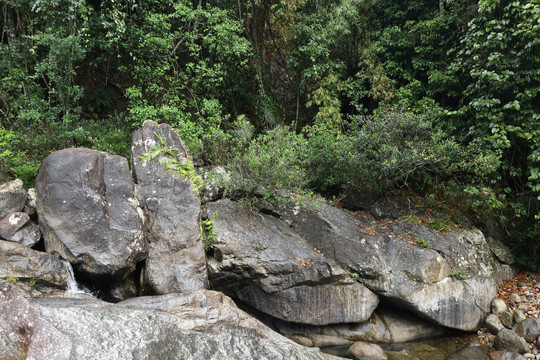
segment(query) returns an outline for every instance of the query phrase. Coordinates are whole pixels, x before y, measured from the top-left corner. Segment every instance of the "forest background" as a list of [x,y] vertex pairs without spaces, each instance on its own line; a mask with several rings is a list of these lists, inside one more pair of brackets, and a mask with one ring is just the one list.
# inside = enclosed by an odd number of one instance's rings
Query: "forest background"
[[177,128],[198,163],[224,166],[232,173],[227,183],[230,193],[239,197],[275,200],[279,191],[305,197],[317,193],[334,200],[347,191],[364,191],[386,194],[409,191],[433,204],[444,204],[470,213],[480,225],[503,239],[514,251],[520,264],[540,270],[540,2],[536,0],[256,0],[242,1],[221,0],[177,1],[155,0],[3,0],[0,4],[0,179],[19,178],[31,187],[43,158],[53,151],[68,147],[87,147],[129,157],[130,133],[147,119],[167,123]]

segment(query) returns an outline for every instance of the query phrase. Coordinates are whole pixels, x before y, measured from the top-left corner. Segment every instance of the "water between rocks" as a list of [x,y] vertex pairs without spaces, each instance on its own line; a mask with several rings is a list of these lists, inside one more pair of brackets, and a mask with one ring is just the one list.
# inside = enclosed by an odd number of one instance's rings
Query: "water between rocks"
[[[478,336],[475,334],[462,334],[464,335],[446,336],[430,339],[404,343],[380,344],[384,351],[400,352],[404,350],[410,355],[412,360],[415,357],[421,360],[450,360],[462,349],[472,343],[478,343]],[[347,358],[353,358],[348,353],[348,346],[334,346],[321,348],[323,352]],[[462,355],[455,360],[478,360],[478,357],[464,357],[466,354],[459,354]],[[488,348],[482,345],[478,345],[485,348],[486,352]]]

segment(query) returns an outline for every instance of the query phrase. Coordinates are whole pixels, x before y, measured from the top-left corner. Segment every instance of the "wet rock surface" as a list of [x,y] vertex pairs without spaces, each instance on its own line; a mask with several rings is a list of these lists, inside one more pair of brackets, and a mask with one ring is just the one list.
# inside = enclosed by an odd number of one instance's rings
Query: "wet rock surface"
[[485,347],[477,343],[471,343],[461,349],[453,356],[448,360],[490,360],[488,354],[488,349]]

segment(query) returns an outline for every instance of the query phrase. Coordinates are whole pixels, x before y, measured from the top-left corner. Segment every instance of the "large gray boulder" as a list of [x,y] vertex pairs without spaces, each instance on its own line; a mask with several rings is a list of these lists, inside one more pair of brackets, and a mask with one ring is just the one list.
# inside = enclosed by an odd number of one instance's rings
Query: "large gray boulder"
[[27,196],[27,192],[23,186],[23,182],[19,179],[6,183],[0,184],[0,219],[1,219],[13,212],[19,212],[23,210],[26,200]]
[[317,251],[283,222],[273,216],[251,213],[231,200],[224,199],[206,206],[209,218],[213,219],[214,227],[217,231],[213,244],[215,256],[209,260],[210,280],[214,288],[236,297],[263,312],[279,319],[300,323],[318,325],[338,323],[359,322],[367,320],[378,304],[378,298],[364,286],[354,280],[339,266],[332,259]]
[[42,164],[36,182],[37,210],[47,252],[57,254],[74,265],[75,269],[91,277],[105,277],[122,278],[134,270],[135,264],[145,258],[147,251],[147,245],[144,239],[141,220],[137,210],[137,202],[134,196],[134,185],[130,175],[128,164],[125,158],[98,151],[86,149],[65,149],[50,154]]
[[30,220],[30,217],[25,212],[16,212],[7,216],[0,221],[0,238],[10,241],[17,242],[25,246],[32,247],[41,239],[41,233],[38,226]]
[[191,180],[182,176],[178,168],[185,169],[190,160],[187,151],[178,135],[169,125],[146,121],[142,128],[133,133],[132,146],[132,174],[138,186],[138,195],[145,212],[145,232],[149,245],[149,252],[143,272],[143,292],[161,294],[205,289],[207,284],[207,274],[204,248],[200,233],[200,204]]
[[33,250],[18,243],[0,240],[0,279],[8,279],[25,280],[58,287],[66,287],[70,282],[74,281],[69,264],[62,260],[57,256],[50,254]]
[[303,347],[278,334],[237,308],[231,300],[220,293],[211,291],[197,291],[187,294],[172,294],[160,296],[134,298],[118,304],[111,304],[96,300],[54,299],[27,300],[14,291],[10,284],[0,281],[0,342],[0,358],[16,359],[20,358],[47,359],[107,359],[111,360],[160,359],[266,359],[279,360],[338,359],[317,350]]
[[389,301],[435,323],[452,328],[469,331],[479,329],[490,310],[490,304],[497,291],[497,287],[503,279],[513,275],[510,267],[499,263],[492,254],[481,232],[473,228],[458,228],[442,233],[406,217],[395,218],[400,214],[390,205],[393,220],[381,219],[383,210],[378,207],[377,219],[368,212],[352,213],[322,203],[317,211],[285,207],[280,210],[283,220],[292,224],[292,228],[313,246],[335,260],[351,273],[356,273],[358,277],[368,288]]

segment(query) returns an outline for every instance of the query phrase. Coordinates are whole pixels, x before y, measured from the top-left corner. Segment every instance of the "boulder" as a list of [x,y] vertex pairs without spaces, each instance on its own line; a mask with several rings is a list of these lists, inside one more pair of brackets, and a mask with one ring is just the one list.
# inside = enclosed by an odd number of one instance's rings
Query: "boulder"
[[528,342],[532,343],[540,334],[540,328],[536,319],[529,317],[523,321],[518,324],[514,330],[517,335],[522,337]]
[[0,281],[0,315],[3,320],[0,324],[0,358],[67,359],[108,359],[112,360],[135,359],[262,359],[306,359],[338,359],[317,350],[303,347],[278,334],[237,308],[231,300],[220,293],[211,291],[197,291],[187,294],[172,294],[160,296],[134,298],[118,304],[111,304],[96,300],[60,299],[37,299],[27,300],[14,291],[7,283]]
[[506,328],[511,329],[514,324],[514,314],[512,310],[508,309],[506,310],[500,314],[500,318],[502,323]]
[[19,179],[6,183],[0,184],[0,219],[1,219],[14,212],[19,212],[23,210],[26,200],[27,196],[27,192],[23,186],[23,182]]
[[485,325],[490,333],[496,335],[504,327],[501,323],[497,315],[493,314],[491,314],[486,318]]
[[211,284],[214,288],[236,297],[257,309],[276,318],[293,322],[316,325],[365,321],[370,317],[378,302],[377,296],[355,280],[332,260],[312,247],[286,224],[275,217],[258,213],[252,213],[231,200],[225,199],[207,205],[206,210],[209,218],[213,220],[214,226],[217,231],[213,244],[215,256],[209,260],[209,275]]
[[492,313],[496,315],[500,314],[507,310],[507,308],[506,304],[503,300],[499,299],[494,299],[491,304]]
[[206,258],[200,232],[200,204],[192,180],[182,175],[183,171],[189,168],[191,160],[179,136],[169,125],[146,121],[142,128],[133,133],[132,144],[132,173],[139,190],[139,197],[145,213],[145,232],[149,245],[149,252],[143,272],[143,292],[161,294],[205,289],[207,284]]
[[16,242],[28,247],[34,246],[41,238],[41,233],[38,226],[30,220],[30,218],[25,212],[16,212],[7,216],[0,221],[0,238],[10,241]]
[[354,356],[357,359],[361,359],[368,358],[371,360],[386,360],[389,358],[385,354],[383,350],[379,345],[370,343],[362,342],[356,342],[350,346],[348,351],[350,355]]
[[296,232],[327,256],[336,260],[341,266],[358,275],[358,280],[380,296],[395,304],[443,326],[468,331],[476,330],[482,325],[490,309],[490,304],[497,292],[497,288],[503,279],[513,275],[511,268],[498,262],[489,249],[481,232],[474,228],[455,228],[443,233],[422,224],[414,218],[396,218],[400,213],[391,214],[392,221],[377,220],[368,212],[351,213],[322,203],[316,211],[305,209],[295,210],[291,207],[283,207],[280,211],[283,221],[288,222]]
[[299,338],[308,339],[308,343],[316,347],[342,345],[347,342],[350,344],[356,341],[372,342],[377,343],[401,343],[424,339],[443,335],[447,333],[447,329],[421,319],[407,311],[386,306],[380,306],[374,312],[368,321],[360,323],[354,323],[319,326],[305,325],[279,321],[275,321],[273,324],[278,331],[288,337],[295,340]]
[[524,338],[519,336],[511,330],[502,328],[498,333],[494,341],[494,345],[495,349],[500,350],[507,350],[513,352],[517,352],[521,354],[528,352],[529,348]]
[[524,321],[527,317],[525,315],[522,310],[518,309],[517,309],[515,310],[514,311],[514,318],[515,322],[519,324],[520,323]]
[[60,150],[49,155],[42,164],[36,182],[36,200],[37,210],[47,252],[57,254],[72,263],[75,269],[90,277],[100,278],[105,277],[120,279],[133,271],[137,262],[144,259],[148,250],[143,234],[141,220],[137,211],[137,202],[134,197],[134,185],[130,175],[128,164],[125,158],[98,151],[78,148]]
[[37,282],[57,287],[66,287],[73,279],[71,272],[70,265],[57,256],[50,254],[33,250],[18,243],[0,240],[0,278],[5,279],[9,279],[26,280],[32,282]]

